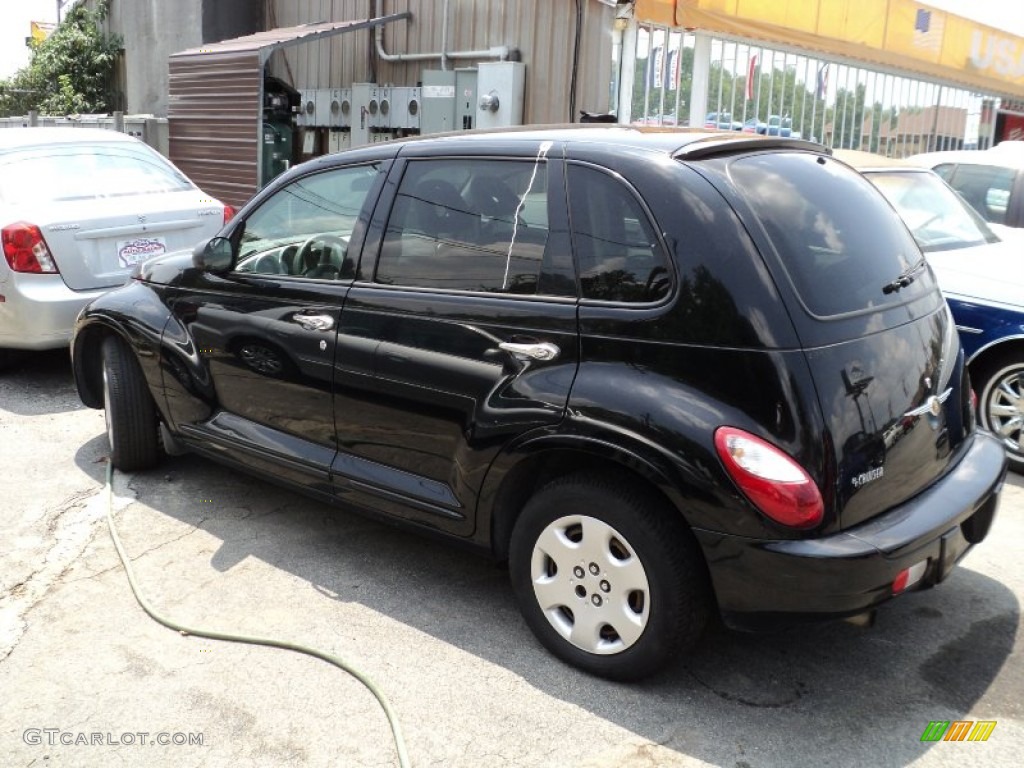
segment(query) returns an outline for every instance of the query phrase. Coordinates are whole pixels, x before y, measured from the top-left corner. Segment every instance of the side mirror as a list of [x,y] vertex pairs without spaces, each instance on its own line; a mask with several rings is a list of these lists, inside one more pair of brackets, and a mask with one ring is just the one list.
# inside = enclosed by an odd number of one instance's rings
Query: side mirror
[[212,272],[223,272],[228,270],[232,267],[234,260],[234,249],[230,240],[224,237],[216,236],[206,241],[200,242],[193,251],[193,265],[197,268]]

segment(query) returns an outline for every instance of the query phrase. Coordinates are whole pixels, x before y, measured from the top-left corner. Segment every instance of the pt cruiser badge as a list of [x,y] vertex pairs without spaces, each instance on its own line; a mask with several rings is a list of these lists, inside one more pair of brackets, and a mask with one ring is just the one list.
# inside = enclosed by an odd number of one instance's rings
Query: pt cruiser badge
[[879,479],[884,476],[884,467],[879,467],[858,475],[851,480],[851,484],[858,489],[871,482]]

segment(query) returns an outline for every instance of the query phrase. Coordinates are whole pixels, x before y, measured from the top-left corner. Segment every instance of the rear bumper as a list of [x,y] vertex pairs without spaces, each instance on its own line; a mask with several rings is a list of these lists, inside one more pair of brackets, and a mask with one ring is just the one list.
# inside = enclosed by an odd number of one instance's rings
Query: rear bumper
[[901,570],[925,563],[922,577],[911,589],[927,588],[941,582],[964,554],[986,536],[993,520],[1006,471],[1006,458],[1002,447],[990,434],[977,432],[961,460],[941,481],[904,504],[847,531],[817,539],[797,540],[758,540],[701,530],[695,531],[706,557],[723,619],[728,626],[741,629],[761,629],[803,621],[846,617],[863,613],[893,597],[892,584]]
[[0,284],[0,294],[4,298],[0,303],[0,348],[31,350],[41,350],[59,348],[69,344],[77,315],[86,304],[111,289],[76,292],[67,287],[59,274],[17,274]]

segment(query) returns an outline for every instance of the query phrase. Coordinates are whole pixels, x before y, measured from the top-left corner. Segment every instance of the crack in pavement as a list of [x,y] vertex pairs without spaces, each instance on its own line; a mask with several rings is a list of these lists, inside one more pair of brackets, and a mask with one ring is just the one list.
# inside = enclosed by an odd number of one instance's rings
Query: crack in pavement
[[[0,597],[0,664],[12,653],[26,630],[27,624],[24,617],[49,594],[74,563],[86,550],[95,535],[95,523],[106,514],[106,496],[103,489],[77,492],[60,504],[55,515],[46,524],[47,536],[52,542],[42,559],[42,564],[18,583],[17,588]],[[131,504],[135,499],[134,493],[126,495],[126,488],[119,489],[116,479],[113,499],[115,509],[121,509]]]
[[[145,556],[159,550],[164,547],[177,542],[201,530],[202,526],[209,518],[203,517],[193,526],[188,530],[179,535],[161,542],[133,556],[129,556],[130,562],[135,563]],[[70,580],[64,583],[71,584],[81,581],[92,580],[116,570],[122,570],[122,566],[119,560],[116,564],[104,569],[79,578]]]

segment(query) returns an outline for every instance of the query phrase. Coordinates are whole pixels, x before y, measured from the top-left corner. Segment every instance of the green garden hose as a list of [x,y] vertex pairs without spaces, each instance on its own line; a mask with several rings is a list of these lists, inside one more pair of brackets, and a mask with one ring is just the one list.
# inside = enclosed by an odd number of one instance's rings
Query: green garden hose
[[182,634],[224,641],[266,646],[298,652],[321,659],[341,669],[362,683],[374,696],[382,708],[388,720],[397,752],[399,765],[403,768],[409,768],[410,764],[400,725],[395,712],[383,693],[369,677],[339,657],[319,650],[288,641],[189,627],[178,623],[158,613],[141,594],[128,557],[119,538],[113,517],[112,464],[108,460],[105,489],[107,505],[107,521],[111,537],[127,576],[129,584],[136,599],[145,612],[157,622]]

